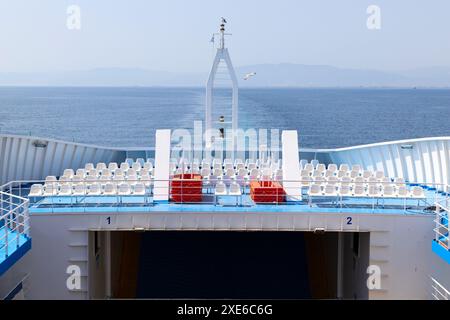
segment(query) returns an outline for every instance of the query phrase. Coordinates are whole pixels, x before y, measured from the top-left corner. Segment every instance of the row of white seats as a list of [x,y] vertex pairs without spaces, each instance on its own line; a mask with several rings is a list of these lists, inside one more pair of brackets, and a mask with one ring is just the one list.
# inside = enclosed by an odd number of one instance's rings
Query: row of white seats
[[129,169],[133,169],[137,171],[139,171],[142,169],[146,169],[151,172],[154,168],[153,163],[150,161],[144,162],[142,158],[140,159],[143,161],[138,161],[132,162],[130,165],[130,162],[124,162],[120,163],[120,167],[116,162],[112,162],[107,165],[105,165],[107,164],[102,162],[98,163],[95,165],[92,163],[86,163],[84,167],[85,170],[88,171],[94,169],[98,171],[105,170],[103,169],[108,169],[113,172],[117,169],[123,169],[121,170],[126,171]]
[[54,176],[47,176],[45,180],[46,183],[62,182],[84,182],[88,183],[99,182],[104,183],[112,181],[118,182],[123,181],[128,181],[135,182],[142,181],[146,183],[150,183],[153,181],[153,177],[149,173],[145,174],[137,175],[138,174],[130,175],[102,175],[98,176],[94,175],[85,175],[87,176],[79,175],[75,175],[71,177],[63,175],[58,179]]
[[112,176],[131,176],[138,175],[136,176],[145,175],[152,175],[152,172],[146,169],[142,169],[139,171],[135,170],[131,168],[124,172],[122,169],[116,169],[114,172],[109,169],[104,169],[100,170],[94,169],[87,170],[83,169],[79,169],[75,172],[71,169],[65,169],[62,176],[65,179],[82,179],[88,176],[94,177],[107,176],[111,177]]
[[301,182],[302,186],[308,186],[313,183],[318,184],[326,184],[326,183],[330,184],[351,185],[375,185],[384,186],[388,185],[405,186],[405,180],[402,178],[395,178],[393,182],[392,178],[384,177],[380,180],[373,177],[366,179],[360,176],[353,179],[349,177],[345,176],[346,177],[339,178],[335,176],[325,177],[320,176],[316,177],[305,176],[301,178]]
[[328,184],[324,186],[316,184],[312,184],[307,192],[308,195],[312,197],[317,196],[321,196],[332,197],[336,196],[345,197],[368,197],[375,198],[379,197],[384,198],[407,198],[422,199],[426,198],[424,191],[421,187],[417,186],[413,187],[411,191],[405,186],[401,186],[397,188],[391,185],[385,186],[381,188],[374,186],[367,187],[358,185],[353,188],[349,186],[342,185],[338,187]]
[[111,183],[107,183],[103,185],[99,183],[94,183],[87,185],[82,183],[76,184],[67,183],[57,184],[52,183],[43,185],[41,184],[33,184],[30,190],[29,197],[63,196],[81,196],[88,195],[92,196],[97,195],[106,195],[110,196],[119,195],[123,196],[130,195],[146,195],[146,187],[144,183],[131,184],[124,182],[119,184]]

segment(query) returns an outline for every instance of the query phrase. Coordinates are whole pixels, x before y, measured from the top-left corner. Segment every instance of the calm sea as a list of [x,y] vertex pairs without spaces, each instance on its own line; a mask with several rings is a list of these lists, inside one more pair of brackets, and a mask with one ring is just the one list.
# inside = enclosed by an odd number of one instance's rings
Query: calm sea
[[[240,126],[244,128],[261,128],[298,129],[301,147],[324,148],[338,147],[401,139],[436,136],[450,136],[450,90],[406,89],[240,89]],[[0,133],[25,134],[107,146],[126,147],[153,147],[155,128],[192,128],[195,120],[204,120],[205,89],[201,88],[31,88],[4,87],[0,89]],[[225,104],[226,92],[216,98],[218,103]]]

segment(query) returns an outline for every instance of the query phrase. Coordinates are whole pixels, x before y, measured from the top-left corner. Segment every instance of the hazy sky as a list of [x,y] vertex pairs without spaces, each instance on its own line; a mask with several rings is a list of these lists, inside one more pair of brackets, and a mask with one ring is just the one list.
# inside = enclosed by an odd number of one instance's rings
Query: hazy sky
[[[285,62],[307,64],[323,64],[344,67],[389,70],[397,70],[431,66],[450,66],[450,0],[329,0],[158,0],[0,0],[0,71],[50,71],[88,69],[102,67],[136,67],[156,70],[181,71],[207,71],[211,62],[212,48],[209,42],[212,33],[216,31],[221,15],[228,19],[228,29],[233,35],[228,44],[235,65]],[[381,30],[369,30],[366,25],[367,15],[366,10],[369,5],[378,5],[381,9]],[[81,10],[81,30],[69,30],[66,26],[67,15],[66,10],[69,5],[78,5]]]

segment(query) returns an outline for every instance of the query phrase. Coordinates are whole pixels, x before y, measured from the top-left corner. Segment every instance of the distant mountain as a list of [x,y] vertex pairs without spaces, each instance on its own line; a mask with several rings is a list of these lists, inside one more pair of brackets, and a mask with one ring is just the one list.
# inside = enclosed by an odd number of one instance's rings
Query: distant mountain
[[[374,70],[349,69],[323,65],[309,65],[283,63],[279,64],[263,64],[244,66],[235,69],[242,87],[450,87],[450,67],[435,67],[393,72],[386,72]],[[17,86],[204,86],[207,78],[207,72],[191,73],[180,73],[133,68],[100,68],[91,70],[39,73],[0,73],[0,85]],[[256,71],[256,75],[245,81],[243,75]]]

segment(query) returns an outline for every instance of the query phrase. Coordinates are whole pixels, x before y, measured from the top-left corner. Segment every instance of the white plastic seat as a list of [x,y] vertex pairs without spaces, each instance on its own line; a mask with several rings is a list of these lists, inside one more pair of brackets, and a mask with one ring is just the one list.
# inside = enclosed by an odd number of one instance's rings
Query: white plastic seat
[[91,169],[86,173],[88,173],[87,176],[90,177],[97,177],[98,175],[98,173],[96,169]]
[[108,182],[110,183],[106,183],[105,185],[103,194],[111,196],[112,195],[116,195],[117,193],[117,187],[115,183]]
[[219,181],[215,186],[215,195],[218,196],[227,195],[226,185],[223,182]]
[[324,175],[326,178],[334,176],[334,172],[329,170],[326,170]]
[[238,171],[237,176],[239,176],[244,177],[248,175],[248,173],[247,169],[243,168],[240,168]]
[[249,162],[247,166],[247,169],[250,171],[254,169],[256,169],[257,165],[256,167],[256,163],[250,162]]
[[252,169],[250,172],[250,176],[255,178],[258,179],[261,174],[260,170],[256,168]]
[[145,185],[142,183],[136,183],[133,190],[133,195],[145,195],[146,191],[145,190]]
[[140,178],[140,182],[145,184],[144,185],[147,187],[150,187],[151,185],[152,179],[151,181],[151,177],[148,173],[147,175],[141,175]]
[[322,177],[317,177],[313,178],[314,183],[320,185],[324,185],[326,182],[326,178]]
[[30,189],[29,197],[41,197],[43,194],[43,186],[40,184],[33,184]]
[[137,173],[135,169],[133,168],[129,168],[126,173],[127,176],[133,176],[137,175]]
[[327,169],[326,168],[325,164],[321,163],[317,164],[315,171],[323,172]]
[[313,178],[320,177],[324,176],[323,175],[323,172],[319,171],[318,172],[317,170],[313,172],[312,175]]
[[224,165],[224,169],[225,171],[230,169],[233,170],[234,170],[234,165],[232,163],[228,163]]
[[368,179],[373,176],[373,172],[368,170],[364,170],[362,174],[362,176],[364,179]]
[[349,170],[349,165],[344,163],[340,165],[339,168],[340,171],[348,172],[350,169]]
[[110,171],[108,168],[104,168],[106,169],[102,169],[101,174],[101,176],[106,176],[111,177],[112,175],[111,169]]
[[114,172],[117,168],[118,170],[118,164],[115,162],[111,162],[110,164],[109,162],[108,169],[112,172]]
[[313,166],[311,163],[306,163],[303,168],[303,170],[310,172],[310,173],[313,172],[314,167]]
[[367,195],[370,197],[379,197],[380,195],[380,191],[378,186],[374,184],[368,186],[368,190]]
[[65,169],[63,173],[63,176],[70,178],[72,178],[74,175],[74,170],[72,169]]
[[226,168],[225,175],[232,177],[236,174],[235,173],[234,168],[228,168],[227,170]]
[[227,175],[223,175],[221,181],[227,185],[227,186],[231,184],[231,177]]
[[44,188],[43,196],[53,196],[57,194],[57,187],[56,183],[51,182],[49,183],[45,183]]
[[136,174],[134,175],[129,175],[126,177],[126,181],[129,182],[127,183],[133,185],[137,183],[138,181],[139,180],[137,175]]
[[310,174],[310,171],[306,170],[301,170],[300,173],[301,177],[306,177],[308,176],[309,178]]
[[214,170],[218,169],[222,170],[222,164],[220,163],[215,163],[213,164],[213,168]]
[[78,176],[85,177],[86,175],[86,170],[82,168],[80,168],[76,170],[76,176]]
[[322,190],[321,185],[313,183],[310,187],[308,193],[309,196],[321,196],[322,194]]
[[122,171],[127,171],[130,167],[131,166],[127,163],[129,162],[122,162],[120,165],[120,169],[124,170]]
[[312,178],[309,176],[303,176],[305,177],[301,177],[301,186],[304,187],[309,187],[312,182]]
[[331,163],[330,165],[329,163],[327,170],[331,171],[332,172],[336,172],[337,170],[337,165],[333,163]]
[[397,188],[397,197],[404,198],[406,198],[408,195],[408,190],[406,186],[404,185],[402,185]]
[[327,183],[327,184],[335,186],[339,181],[339,179],[338,178],[334,176],[331,176],[326,179]]
[[300,169],[301,170],[303,170],[305,166],[308,162],[309,161],[305,159],[301,159],[299,163]]
[[131,193],[131,188],[129,184],[124,182],[123,182],[119,184],[118,189],[118,195],[124,196],[132,194]]
[[87,171],[91,170],[95,168],[93,163],[86,163],[84,169]]
[[57,182],[57,180],[56,176],[48,176],[45,178],[45,182],[46,184],[48,183],[52,183]]
[[112,180],[112,176],[108,176],[102,175],[99,179],[100,183],[105,184],[108,182],[110,182]]
[[346,176],[345,176],[341,178],[340,181],[340,185],[343,186],[343,185],[346,186],[350,186],[351,182],[351,178]]
[[380,181],[383,177],[384,179],[384,172],[382,171],[376,171],[374,175],[376,179]]
[[203,176],[201,177],[206,177],[210,176],[211,172],[211,169],[208,167],[202,167],[200,174]]
[[238,183],[234,182],[230,185],[229,195],[236,196],[240,196],[242,194],[241,187]]
[[359,172],[357,173],[361,172],[362,169],[361,165],[357,164],[353,165],[352,166],[352,171]]
[[380,181],[380,186],[384,187],[390,185],[392,184],[390,183],[392,183],[390,178],[386,177],[383,177]]
[[401,186],[406,186],[405,183],[405,182],[404,178],[398,177],[394,179],[396,186],[400,187]]
[[236,170],[246,169],[245,168],[245,164],[243,163],[239,163],[237,164],[236,165]]
[[142,168],[141,164],[138,162],[134,162],[132,166],[132,170],[133,169],[137,172],[139,172]]
[[59,177],[59,182],[62,183],[70,182],[72,180],[71,177],[65,176],[64,175]]
[[352,194],[353,194],[353,196],[357,197],[361,197],[365,196],[365,190],[363,185],[359,184],[358,184],[354,186]]
[[135,162],[136,163],[140,164],[141,167],[143,167],[143,166],[145,162],[146,161],[142,158],[137,158]]
[[349,186],[350,185],[343,185],[341,184],[338,189],[338,195],[342,197],[343,196],[351,196],[351,190]]
[[64,183],[60,185],[60,190],[59,188],[58,195],[61,196],[71,196],[72,194],[72,184],[70,183]]
[[80,182],[84,181],[85,177],[86,176],[82,175],[75,174],[71,180],[73,181],[71,182]]
[[213,175],[217,176],[221,176],[223,175],[223,171],[222,168],[215,168],[213,171]]
[[82,183],[79,183],[74,185],[73,194],[75,196],[84,196],[86,193],[86,185]]
[[95,195],[101,195],[102,193],[102,187],[100,183],[94,183],[90,185],[87,191],[87,194],[92,196]]
[[353,180],[354,182],[354,184],[360,184],[362,185],[365,181],[363,177],[362,176],[358,176]]
[[97,163],[96,168],[97,171],[99,172],[105,169],[107,169],[107,167],[105,163],[99,162],[101,163]]
[[336,187],[336,185],[334,184],[329,184],[329,183],[325,185],[324,190],[324,195],[327,196],[337,196]]
[[314,168],[315,167],[319,164],[319,161],[315,159],[313,160],[311,160],[311,164]]
[[152,171],[154,167],[153,168],[153,163],[151,162],[145,162],[143,166],[144,169],[148,169],[146,170]]
[[346,177],[348,174],[348,173],[349,172],[340,170],[338,171],[337,172],[337,177],[340,178]]
[[425,194],[423,188],[419,186],[414,186],[412,189],[411,193],[410,193],[412,198],[417,198],[417,199],[421,198],[425,198]]
[[95,176],[88,175],[85,179],[86,184],[88,185],[92,184],[96,182],[98,182],[99,178]]
[[350,171],[349,176],[351,179],[356,179],[354,178],[359,177],[359,172],[361,171],[357,171],[352,169],[352,171]]
[[393,186],[391,185],[384,185],[382,191],[383,197],[390,198],[395,196],[395,191]]

